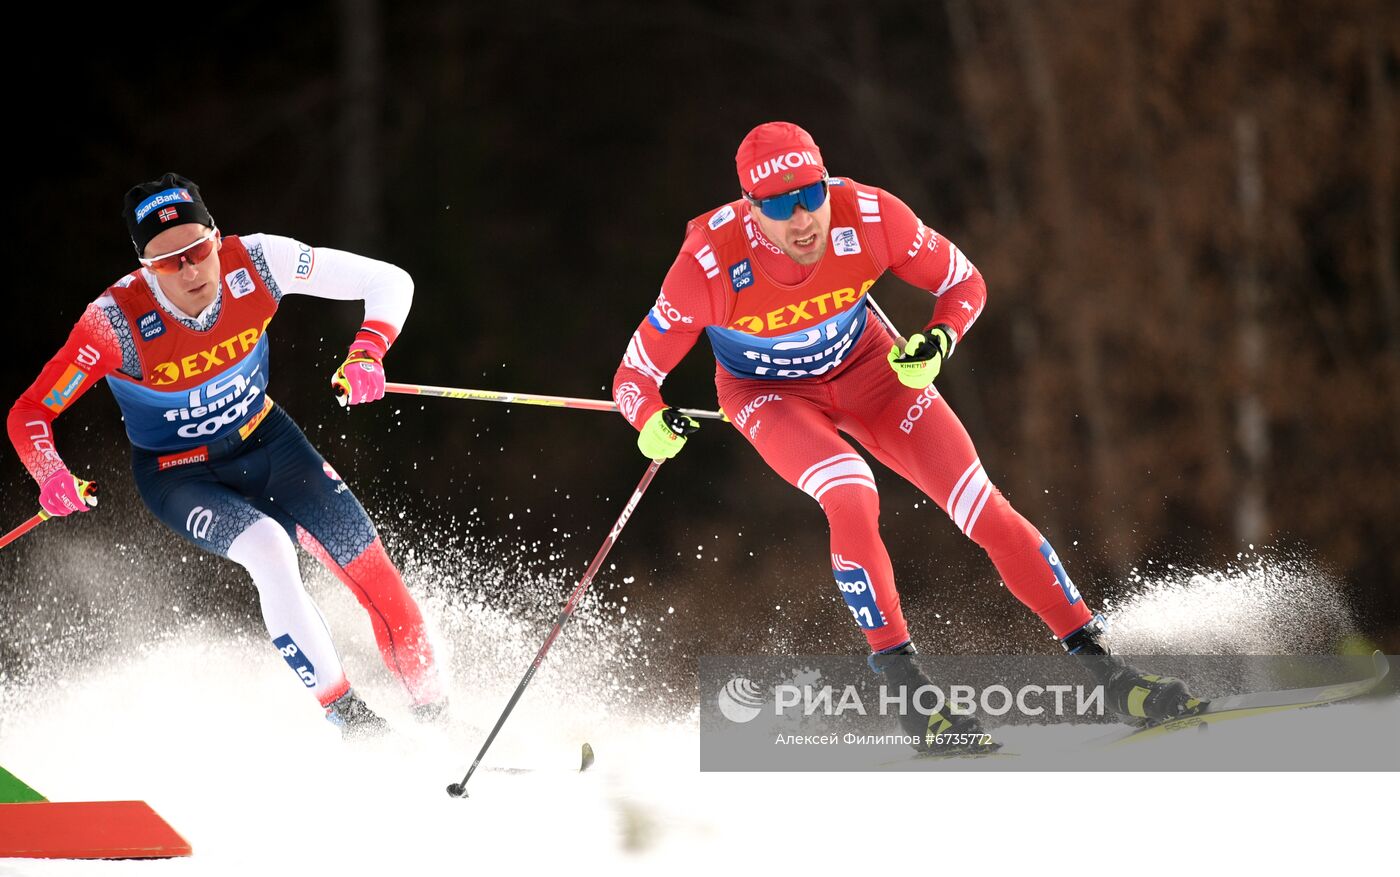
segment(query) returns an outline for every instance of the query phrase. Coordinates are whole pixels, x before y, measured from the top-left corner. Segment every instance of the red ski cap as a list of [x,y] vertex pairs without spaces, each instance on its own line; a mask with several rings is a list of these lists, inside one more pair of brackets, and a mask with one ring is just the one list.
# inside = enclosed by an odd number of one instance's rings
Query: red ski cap
[[769,122],[752,129],[741,143],[736,154],[736,167],[742,190],[754,198],[769,197],[796,189],[822,179],[826,172],[820,152],[810,134],[797,125],[787,122]]

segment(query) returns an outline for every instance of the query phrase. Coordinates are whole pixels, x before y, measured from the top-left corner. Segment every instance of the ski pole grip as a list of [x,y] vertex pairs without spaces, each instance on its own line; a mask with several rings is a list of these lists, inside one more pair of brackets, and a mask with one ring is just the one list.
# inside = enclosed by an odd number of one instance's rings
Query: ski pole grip
[[338,374],[332,378],[332,385],[335,392],[338,405],[343,408],[347,407],[349,403],[350,389],[348,382]]
[[79,494],[83,501],[92,507],[96,507],[98,503],[97,497],[98,491],[98,485],[94,482],[77,479],[79,490]]

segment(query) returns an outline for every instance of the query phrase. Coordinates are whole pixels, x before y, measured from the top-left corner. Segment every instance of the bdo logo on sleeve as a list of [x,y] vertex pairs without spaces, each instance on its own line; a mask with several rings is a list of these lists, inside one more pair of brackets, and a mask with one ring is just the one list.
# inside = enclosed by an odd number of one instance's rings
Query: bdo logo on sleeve
[[313,248],[303,243],[298,243],[297,263],[295,268],[294,279],[300,281],[309,281],[315,269],[315,257]]

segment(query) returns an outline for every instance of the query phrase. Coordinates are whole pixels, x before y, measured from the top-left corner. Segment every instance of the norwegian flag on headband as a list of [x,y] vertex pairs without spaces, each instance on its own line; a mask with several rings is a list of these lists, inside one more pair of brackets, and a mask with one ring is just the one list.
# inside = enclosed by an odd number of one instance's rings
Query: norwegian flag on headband
[[177,217],[179,215],[175,207],[168,207],[158,211],[158,218],[161,223],[165,223]]

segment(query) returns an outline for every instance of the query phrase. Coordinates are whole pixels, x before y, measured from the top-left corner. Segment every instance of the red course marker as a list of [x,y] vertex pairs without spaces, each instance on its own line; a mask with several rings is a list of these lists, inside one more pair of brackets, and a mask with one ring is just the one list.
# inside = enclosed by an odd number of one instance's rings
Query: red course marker
[[163,858],[192,855],[191,845],[143,801],[114,801],[67,803],[38,802],[0,804],[0,857],[100,859],[113,858]]

